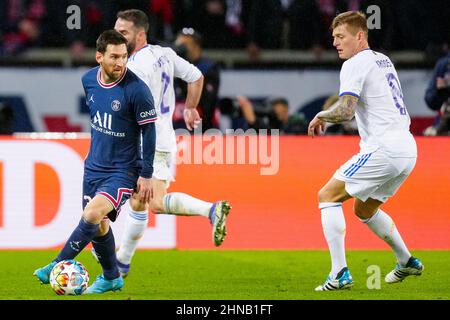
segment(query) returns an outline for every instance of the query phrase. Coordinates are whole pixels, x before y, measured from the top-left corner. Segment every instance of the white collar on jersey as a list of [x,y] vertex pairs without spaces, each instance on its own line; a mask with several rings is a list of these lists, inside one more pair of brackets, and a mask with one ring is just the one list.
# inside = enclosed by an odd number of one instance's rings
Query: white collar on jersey
[[99,67],[97,74],[97,81],[100,86],[104,88],[109,89],[113,87],[122,81],[122,80],[127,72],[128,68],[125,68],[125,70],[122,75],[119,79],[111,83],[107,84],[103,83],[101,79],[101,67]]

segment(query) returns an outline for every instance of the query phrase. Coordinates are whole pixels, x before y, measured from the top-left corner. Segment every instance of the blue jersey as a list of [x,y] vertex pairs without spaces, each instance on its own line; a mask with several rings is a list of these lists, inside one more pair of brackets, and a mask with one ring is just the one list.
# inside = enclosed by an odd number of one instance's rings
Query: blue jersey
[[[140,142],[141,126],[156,121],[157,117],[151,92],[143,81],[138,78],[134,73],[127,69],[119,80],[109,84],[101,83],[99,66],[88,71],[82,78],[82,82],[86,96],[86,103],[90,110],[91,126],[91,143],[89,153],[85,161],[85,167],[90,170],[106,172],[123,172],[129,169],[138,171],[142,167]],[[153,171],[151,161],[149,165]]]

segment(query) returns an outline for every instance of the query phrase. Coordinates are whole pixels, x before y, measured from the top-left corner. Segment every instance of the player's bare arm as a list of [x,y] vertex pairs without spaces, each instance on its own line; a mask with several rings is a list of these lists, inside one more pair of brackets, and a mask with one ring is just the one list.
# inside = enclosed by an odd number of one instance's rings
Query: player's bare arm
[[203,84],[204,78],[202,74],[199,79],[195,81],[188,83],[188,88],[186,100],[186,105],[184,111],[184,119],[187,127],[189,131],[190,130],[197,128],[199,123],[202,121],[196,109],[197,106],[200,100],[201,95],[203,88]]
[[327,110],[319,112],[316,116],[321,120],[325,122],[335,123],[339,123],[351,120],[354,117],[358,100],[359,99],[355,97],[350,95],[343,95],[339,100],[337,105]]
[[201,74],[200,78],[195,81],[188,83],[187,90],[186,103],[186,107],[189,108],[195,108],[198,106],[201,96],[203,88],[204,78],[203,74],[202,76]]
[[356,109],[358,98],[348,95],[343,95],[339,100],[336,106],[330,108],[330,109],[319,112],[310,123],[308,129],[308,135],[314,137],[315,134],[323,134],[326,122],[334,123],[338,123],[347,121],[351,120],[354,116]]

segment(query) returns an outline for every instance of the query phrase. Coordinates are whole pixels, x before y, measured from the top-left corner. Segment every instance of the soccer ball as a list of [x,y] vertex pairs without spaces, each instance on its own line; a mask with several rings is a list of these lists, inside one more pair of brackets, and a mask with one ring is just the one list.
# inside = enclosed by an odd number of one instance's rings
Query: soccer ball
[[50,283],[52,287],[56,294],[61,295],[81,295],[86,289],[88,285],[89,280],[89,276],[88,272],[84,266],[80,262],[73,260],[63,260],[56,264],[52,270],[50,274]]

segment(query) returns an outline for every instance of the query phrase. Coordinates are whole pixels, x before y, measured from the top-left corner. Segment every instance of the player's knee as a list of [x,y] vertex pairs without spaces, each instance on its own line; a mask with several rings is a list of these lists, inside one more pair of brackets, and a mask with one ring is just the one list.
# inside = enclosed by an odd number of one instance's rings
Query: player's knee
[[318,193],[318,199],[319,203],[324,202],[336,202],[337,200],[333,193],[325,187],[323,187]]
[[343,184],[339,184],[333,183],[335,184],[328,184],[326,185],[319,191],[318,196],[319,203],[324,202],[343,202],[352,197],[347,193]]
[[83,213],[83,216],[86,221],[92,223],[97,224],[101,222],[104,216],[103,215],[100,211],[101,210],[97,210],[94,208],[90,208],[89,206],[87,207],[86,207]]
[[321,189],[320,189],[317,196],[318,196],[318,201],[319,203],[324,202],[325,192],[323,188]]

